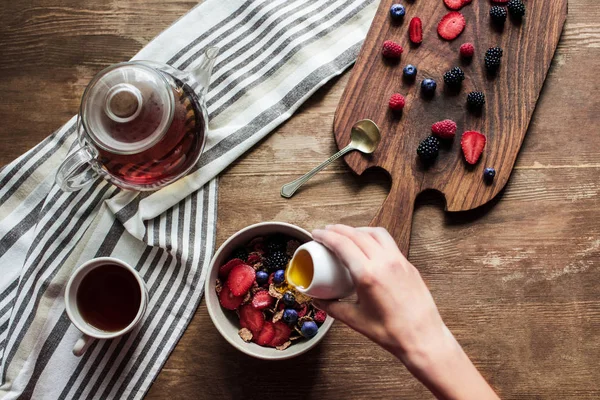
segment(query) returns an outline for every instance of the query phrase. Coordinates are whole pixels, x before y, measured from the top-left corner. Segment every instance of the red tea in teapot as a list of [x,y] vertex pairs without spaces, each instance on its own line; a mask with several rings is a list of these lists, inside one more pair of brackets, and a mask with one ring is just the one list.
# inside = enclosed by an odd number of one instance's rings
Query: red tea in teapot
[[[99,148],[99,155],[98,159],[112,176],[128,184],[139,185],[151,185],[171,180],[187,172],[197,160],[204,142],[205,124],[197,96],[189,86],[177,81],[180,85],[173,89],[175,100],[173,110],[173,119],[163,136],[150,147],[140,152],[132,154],[119,154]],[[122,143],[136,143],[153,139],[149,133],[157,131],[164,117],[161,106],[156,94],[148,90],[148,98],[140,114],[132,120],[124,123],[112,120],[107,115],[104,123],[107,128],[105,132],[115,140]]]

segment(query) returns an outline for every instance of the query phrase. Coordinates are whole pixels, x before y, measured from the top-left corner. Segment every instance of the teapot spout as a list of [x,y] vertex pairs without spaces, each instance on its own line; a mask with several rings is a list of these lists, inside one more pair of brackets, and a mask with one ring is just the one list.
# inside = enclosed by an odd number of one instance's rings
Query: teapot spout
[[193,76],[199,85],[198,90],[203,98],[208,90],[213,67],[220,49],[217,47],[210,47],[205,50],[203,55],[201,57],[199,65],[192,72]]

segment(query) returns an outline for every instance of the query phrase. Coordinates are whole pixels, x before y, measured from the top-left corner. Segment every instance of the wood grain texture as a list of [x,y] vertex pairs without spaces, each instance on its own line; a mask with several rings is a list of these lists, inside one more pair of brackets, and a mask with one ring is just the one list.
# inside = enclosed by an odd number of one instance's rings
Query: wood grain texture
[[[600,112],[600,81],[596,78],[600,52],[600,4],[595,0],[571,0],[565,29],[513,173],[505,189],[491,203],[470,212],[443,213],[444,200],[432,193],[418,197],[415,209],[409,259],[417,266],[432,292],[445,321],[485,377],[505,399],[600,399],[600,298],[597,291],[600,284],[600,136],[597,129]],[[133,0],[29,0],[3,4],[0,13],[0,165],[5,165],[48,135],[74,114],[85,84],[97,71],[114,62],[125,60],[196,2]],[[202,302],[189,326],[146,397],[150,399],[428,399],[432,398],[398,361],[360,335],[337,322],[319,347],[295,360],[276,364],[253,360],[236,351],[217,333]],[[259,221],[282,220],[310,229],[337,222],[358,226],[369,224],[391,188],[386,175],[371,171],[356,177],[340,160],[321,173],[290,201],[279,197],[279,188],[325,159],[337,149],[330,128],[334,113],[350,75],[346,74],[314,95],[297,114],[233,165],[221,176],[219,193],[218,246],[240,228]],[[58,12],[70,15],[55,23],[56,30],[38,36],[31,25]],[[36,44],[38,54],[3,38],[9,29],[24,42]],[[99,10],[105,12],[101,17],[81,19]]]
[[[350,168],[358,174],[371,167],[379,167],[390,173],[391,191],[371,224],[388,228],[403,251],[408,251],[413,208],[416,197],[425,190],[437,190],[445,197],[447,211],[465,211],[481,206],[495,197],[508,181],[562,31],[567,12],[567,0],[533,0],[527,2],[527,15],[521,22],[509,19],[502,30],[490,23],[488,2],[475,2],[461,9],[467,22],[465,30],[457,39],[448,42],[437,35],[437,24],[448,11],[442,1],[432,0],[406,4],[407,14],[403,23],[395,23],[390,20],[389,9],[394,0],[382,0],[336,112],[334,123],[334,133],[340,149],[348,143],[351,127],[356,121],[366,118],[375,121],[382,131],[382,142],[374,154],[366,156],[356,152],[344,157]],[[416,149],[420,141],[430,134],[431,123],[449,118],[457,122],[459,131],[453,143],[442,143],[440,155],[432,166],[426,167],[417,159]],[[460,146],[460,134],[468,129],[482,132],[488,139],[479,164],[472,166],[465,163]],[[500,70],[493,77],[486,72],[483,60],[485,50],[499,45],[504,51]],[[443,84],[443,73],[455,66],[461,66],[467,76],[460,91],[451,90]],[[466,110],[466,94],[474,90],[486,93],[486,103],[482,115],[475,115]],[[408,38],[408,22],[415,15],[423,19],[424,41],[419,47],[411,44]],[[405,48],[400,63],[382,58],[381,49],[384,40],[394,40]],[[404,94],[408,103],[400,116],[387,108],[387,101],[395,91]],[[437,93],[430,99],[421,96],[420,80],[433,77],[438,83]],[[458,49],[463,42],[473,42],[477,53],[470,63],[460,59]],[[402,77],[402,67],[407,64],[416,65],[419,71],[416,82],[406,82]],[[487,185],[482,178],[483,168],[492,166],[498,171],[493,184]]]

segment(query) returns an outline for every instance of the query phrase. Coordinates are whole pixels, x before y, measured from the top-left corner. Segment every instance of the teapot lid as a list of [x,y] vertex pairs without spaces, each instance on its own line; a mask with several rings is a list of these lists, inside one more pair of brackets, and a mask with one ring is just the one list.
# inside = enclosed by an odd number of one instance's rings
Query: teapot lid
[[148,149],[160,141],[170,126],[173,119],[175,97],[170,85],[163,74],[156,70],[139,62],[129,62],[114,65],[105,69],[96,75],[85,90],[80,109],[80,119],[86,132],[97,146],[107,151],[118,154],[134,154]]

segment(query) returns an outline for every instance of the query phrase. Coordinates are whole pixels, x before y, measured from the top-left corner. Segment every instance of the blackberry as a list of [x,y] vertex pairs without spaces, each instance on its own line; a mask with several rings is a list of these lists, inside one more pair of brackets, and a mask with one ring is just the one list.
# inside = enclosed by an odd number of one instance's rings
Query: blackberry
[[444,78],[444,82],[448,85],[455,86],[462,84],[461,83],[465,78],[465,77],[464,73],[460,67],[455,67],[445,73],[443,77]]
[[504,24],[506,20],[507,16],[507,12],[505,11],[507,10],[502,7],[498,6],[492,6],[490,10],[490,16],[493,22],[499,24]]
[[237,258],[245,262],[247,260],[249,252],[245,249],[246,248],[240,247],[236,249],[235,249],[232,254],[232,258]]
[[485,97],[484,93],[476,91],[472,91],[474,92],[470,92],[467,96],[467,104],[470,108],[475,109],[481,109],[485,103]]
[[484,58],[486,68],[492,72],[496,71],[499,67],[501,63],[501,58],[503,54],[503,50],[499,47],[493,47],[495,48],[490,48],[486,51],[485,60]]
[[439,139],[433,136],[429,136],[422,141],[419,145],[417,149],[417,153],[420,158],[423,162],[429,162],[434,160],[437,158],[439,151]]
[[265,265],[271,273],[275,271],[285,269],[288,259],[287,255],[281,251],[275,251],[265,258]]
[[524,16],[526,11],[524,3],[520,0],[510,0],[507,5],[508,10],[513,17],[520,18]]
[[278,237],[274,236],[276,237],[271,237],[268,241],[266,245],[266,248],[269,253],[272,253],[278,251],[284,251],[286,243],[285,242],[282,238]]

